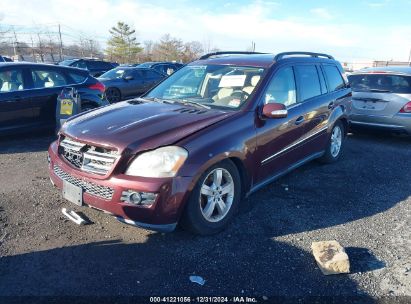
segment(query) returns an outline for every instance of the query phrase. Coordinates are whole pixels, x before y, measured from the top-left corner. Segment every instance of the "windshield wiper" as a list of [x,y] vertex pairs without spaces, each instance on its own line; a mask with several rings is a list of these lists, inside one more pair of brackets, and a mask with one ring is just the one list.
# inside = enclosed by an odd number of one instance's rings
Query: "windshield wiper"
[[206,109],[210,109],[212,108],[208,106],[198,102],[193,101],[189,101],[184,99],[180,101],[177,101],[185,105],[188,104],[201,107]]

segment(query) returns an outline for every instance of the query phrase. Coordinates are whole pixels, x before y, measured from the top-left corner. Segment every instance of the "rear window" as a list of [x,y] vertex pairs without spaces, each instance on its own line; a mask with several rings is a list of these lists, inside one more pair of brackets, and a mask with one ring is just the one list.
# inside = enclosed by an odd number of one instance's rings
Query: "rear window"
[[75,84],[76,82],[76,84],[84,82],[86,80],[87,76],[75,73],[70,72],[69,75],[74,81]]
[[331,92],[339,90],[345,87],[345,84],[342,77],[340,72],[336,66],[326,65],[323,66],[323,67],[327,80],[328,80],[329,90]]
[[359,91],[366,92],[370,91],[375,92],[387,92],[407,94],[411,93],[411,76],[394,75],[382,74],[357,74],[348,76],[353,91]]

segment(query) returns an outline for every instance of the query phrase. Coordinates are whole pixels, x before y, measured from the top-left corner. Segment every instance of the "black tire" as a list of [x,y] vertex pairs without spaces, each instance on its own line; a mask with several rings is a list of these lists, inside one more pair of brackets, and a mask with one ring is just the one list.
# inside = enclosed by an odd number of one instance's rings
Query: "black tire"
[[105,92],[106,98],[110,103],[116,103],[120,101],[121,101],[121,93],[119,89],[112,87],[108,87]]
[[[181,222],[183,228],[195,234],[204,235],[211,235],[222,231],[230,222],[237,211],[241,200],[241,177],[235,165],[231,161],[227,160],[214,165],[205,171],[199,179],[185,207]],[[217,169],[224,169],[231,175],[233,184],[234,184],[233,198],[231,206],[225,216],[221,220],[214,222],[208,221],[205,217],[202,211],[202,205],[204,197],[200,194],[201,188],[209,175],[212,172]]]
[[[341,121],[337,121],[334,125],[330,133],[325,152],[323,156],[318,160],[323,163],[332,163],[337,161],[341,156],[344,145],[345,139],[345,128],[342,122]],[[341,133],[341,145],[339,149],[337,154],[332,152],[332,135],[334,131],[337,128],[339,128]]]

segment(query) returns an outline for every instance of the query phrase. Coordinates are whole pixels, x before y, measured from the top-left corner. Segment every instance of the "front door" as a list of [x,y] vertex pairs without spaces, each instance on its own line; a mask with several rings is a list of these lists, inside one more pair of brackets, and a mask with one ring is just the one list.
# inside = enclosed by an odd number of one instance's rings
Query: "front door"
[[23,69],[9,67],[9,68],[0,70],[0,133],[6,132],[10,130],[29,126],[35,124],[35,120],[33,116],[33,110],[30,101],[29,92],[25,91],[26,85],[23,75]]
[[286,105],[288,112],[288,117],[279,119],[257,119],[257,160],[260,168],[256,178],[256,183],[264,182],[279,173],[285,170],[292,164],[304,157],[303,152],[300,148],[300,141],[303,136],[305,105],[301,103],[297,103],[297,94],[294,71],[293,67],[287,66],[279,69],[274,75],[270,81],[262,97],[264,103],[282,103]]

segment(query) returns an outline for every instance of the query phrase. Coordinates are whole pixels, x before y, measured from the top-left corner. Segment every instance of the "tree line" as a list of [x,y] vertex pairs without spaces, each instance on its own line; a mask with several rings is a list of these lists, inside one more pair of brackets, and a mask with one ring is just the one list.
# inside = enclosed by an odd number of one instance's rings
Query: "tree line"
[[65,59],[77,57],[89,57],[103,59],[121,64],[142,62],[149,61],[166,61],[189,62],[208,52],[217,51],[218,49],[212,46],[211,41],[204,42],[194,41],[185,42],[181,39],[174,37],[168,34],[163,35],[158,41],[148,40],[140,43],[137,38],[136,30],[124,22],[120,21],[109,30],[110,37],[107,41],[105,50],[103,49],[98,41],[92,38],[82,36],[76,41],[69,44],[63,42],[59,26],[57,33],[31,33],[29,38],[22,41],[18,39],[18,33],[10,29],[5,30],[0,28],[0,55],[5,55],[12,56],[16,59],[23,61],[52,62],[57,62]]

